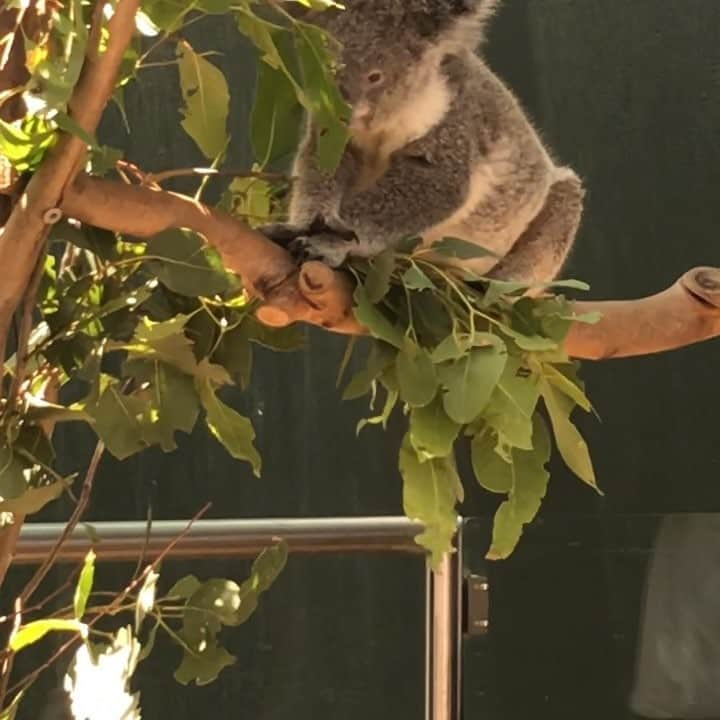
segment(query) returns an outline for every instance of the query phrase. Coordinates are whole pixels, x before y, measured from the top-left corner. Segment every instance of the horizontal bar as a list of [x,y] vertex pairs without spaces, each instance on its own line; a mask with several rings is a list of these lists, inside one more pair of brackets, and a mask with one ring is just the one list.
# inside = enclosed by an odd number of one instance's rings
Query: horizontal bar
[[[286,540],[291,552],[299,553],[392,552],[423,553],[422,549],[414,542],[414,537],[423,530],[423,525],[403,517],[359,517],[355,518],[259,519],[198,520],[168,553],[168,557],[183,558],[203,558],[252,557],[279,538]],[[150,536],[146,546],[146,523],[142,521],[124,521],[91,523],[99,542],[95,546],[101,560],[128,561],[136,559],[143,549],[151,556],[161,552],[187,528],[187,521],[153,521]],[[22,527],[13,563],[30,564],[41,562],[55,545],[65,526],[61,523],[27,523]],[[77,527],[60,550],[58,560],[68,562],[81,560],[93,544],[88,532],[83,527]]]

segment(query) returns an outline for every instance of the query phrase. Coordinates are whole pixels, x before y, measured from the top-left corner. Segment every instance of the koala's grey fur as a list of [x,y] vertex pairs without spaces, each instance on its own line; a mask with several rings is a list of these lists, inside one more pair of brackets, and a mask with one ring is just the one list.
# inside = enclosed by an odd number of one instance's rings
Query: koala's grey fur
[[336,267],[349,255],[373,256],[409,236],[421,236],[426,245],[448,235],[475,242],[501,257],[464,260],[462,266],[482,275],[528,282],[548,282],[558,274],[572,246],[580,221],[584,191],[572,169],[556,166],[516,99],[476,53],[487,21],[495,10],[496,0],[346,0],[347,10],[321,14],[319,22],[343,45],[338,82],[352,108],[351,140],[334,175],[320,172],[315,160],[316,129],[310,120],[294,165],[295,182],[290,204],[290,226],[303,229],[320,215],[330,228],[349,228],[358,238],[353,241],[331,232],[301,238],[306,255],[322,258]]

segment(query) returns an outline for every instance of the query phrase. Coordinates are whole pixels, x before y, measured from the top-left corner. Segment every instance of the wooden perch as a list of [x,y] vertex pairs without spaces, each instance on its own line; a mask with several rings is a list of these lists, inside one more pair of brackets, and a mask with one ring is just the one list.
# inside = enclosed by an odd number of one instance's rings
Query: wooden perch
[[[221,212],[209,208],[189,198],[160,190],[92,178],[81,175],[65,193],[62,208],[65,213],[89,224],[142,237],[146,237],[173,227],[185,227],[199,232],[220,252],[227,267],[240,275],[250,292],[265,301],[257,315],[262,322],[277,327],[300,321],[318,325],[337,332],[360,334],[365,333],[352,314],[352,282],[346,273],[335,271],[318,262],[308,262],[298,269],[287,252],[241,222]],[[669,289],[647,298],[621,301],[584,301],[574,303],[577,314],[599,311],[603,319],[595,325],[575,323],[565,343],[568,354],[574,358],[597,360],[651,354],[679,348],[720,335],[720,268],[697,268],[687,273]]]

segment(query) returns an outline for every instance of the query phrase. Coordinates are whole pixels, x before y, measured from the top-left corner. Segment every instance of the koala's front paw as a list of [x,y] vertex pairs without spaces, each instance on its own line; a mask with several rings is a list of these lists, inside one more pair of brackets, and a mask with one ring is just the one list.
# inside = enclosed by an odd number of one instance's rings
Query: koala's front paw
[[308,233],[308,228],[284,223],[278,223],[258,227],[257,230],[273,242],[286,248],[290,246],[292,242]]
[[333,233],[324,233],[307,237],[300,237],[292,242],[289,249],[292,254],[299,263],[310,260],[320,260],[335,269],[345,262],[351,249],[353,241]]

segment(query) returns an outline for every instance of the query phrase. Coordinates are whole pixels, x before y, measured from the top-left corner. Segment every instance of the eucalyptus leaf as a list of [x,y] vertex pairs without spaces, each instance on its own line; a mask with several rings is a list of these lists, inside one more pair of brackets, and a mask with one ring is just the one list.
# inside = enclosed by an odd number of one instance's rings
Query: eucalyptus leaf
[[82,569],[75,590],[73,602],[75,619],[82,620],[93,585],[95,569],[95,562],[96,556],[94,550],[89,550],[85,557]]
[[354,313],[356,318],[373,336],[402,350],[404,343],[404,334],[399,328],[391,323],[384,314],[371,303],[363,286],[358,284],[354,293],[355,306]]
[[421,291],[427,289],[432,289],[435,287],[433,283],[430,279],[416,264],[412,264],[404,273],[402,276],[402,284],[409,290],[414,290]]
[[406,436],[400,451],[399,468],[403,478],[403,502],[406,515],[411,519],[421,521],[426,527],[415,539],[431,553],[431,565],[436,568],[444,555],[453,550],[452,542],[457,528],[457,517],[456,506],[463,496],[462,486],[451,458],[434,458],[422,461],[412,446],[410,439]]
[[87,636],[87,626],[77,620],[70,620],[55,618],[49,618],[30,622],[22,626],[11,636],[9,644],[10,649],[16,652],[24,648],[37,642],[50,632],[71,632],[80,634],[83,638]]
[[497,438],[494,434],[484,431],[474,436],[471,443],[471,456],[473,471],[476,479],[480,486],[489,491],[495,493],[506,494],[511,492],[513,488],[513,465],[505,460],[496,452]]
[[488,257],[498,257],[495,253],[473,242],[453,237],[446,237],[430,245],[430,248],[433,252],[444,256],[463,260]]
[[559,452],[567,465],[579,478],[599,492],[598,486],[588,448],[580,433],[570,419],[570,415],[574,406],[574,402],[560,393],[546,380],[541,379],[541,392],[550,417]]
[[537,514],[547,490],[549,475],[545,467],[550,455],[550,445],[549,436],[543,422],[537,417],[535,423],[533,438],[533,449],[529,451],[516,449],[512,450],[513,488],[508,498],[498,509],[494,521],[492,543],[487,555],[488,559],[495,560],[504,559],[512,553],[520,539],[524,526],[533,520]]
[[231,286],[229,278],[220,261],[205,245],[199,236],[189,231],[173,229],[158,233],[148,241],[147,254],[155,259],[147,263],[150,269],[166,287],[175,292],[192,297],[210,297],[227,292]]
[[507,359],[507,354],[494,346],[483,348],[473,348],[463,357],[449,365],[443,366],[440,376],[442,384],[446,391],[443,396],[443,403],[448,416],[459,424],[465,424],[473,421],[485,408],[503,372]]
[[184,102],[182,126],[198,146],[207,159],[213,160],[223,153],[228,143],[227,124],[230,97],[227,82],[222,72],[205,58],[196,53],[187,42],[182,41],[177,45],[180,82]]
[[251,464],[254,474],[259,477],[261,469],[261,459],[254,445],[255,433],[251,422],[224,403],[218,398],[210,382],[206,380],[197,384],[202,403],[206,411],[206,422],[212,434],[221,442],[234,458],[247,461]]
[[461,426],[449,418],[445,412],[441,398],[437,396],[429,405],[412,409],[410,413],[409,432],[411,444],[420,455],[431,457],[445,457],[451,454],[456,439],[459,433]]
[[401,400],[413,407],[421,407],[430,403],[437,393],[438,385],[438,380],[435,368],[428,352],[407,340],[402,350],[398,353],[396,361],[396,371]]
[[391,276],[395,268],[395,257],[393,252],[388,250],[374,257],[370,262],[370,266],[364,281],[365,290],[367,294],[368,299],[371,303],[376,304],[385,297],[390,288],[390,282]]

